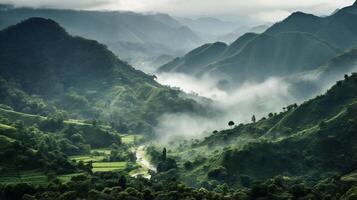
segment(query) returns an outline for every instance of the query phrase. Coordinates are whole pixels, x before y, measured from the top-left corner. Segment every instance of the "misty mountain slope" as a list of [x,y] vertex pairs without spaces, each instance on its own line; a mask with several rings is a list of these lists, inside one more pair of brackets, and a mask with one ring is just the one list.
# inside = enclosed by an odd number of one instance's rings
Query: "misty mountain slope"
[[247,77],[253,78],[266,78],[270,76],[281,76],[316,68],[335,56],[341,51],[320,40],[312,35],[308,34],[293,32],[289,33],[284,33],[272,36],[270,35],[263,34],[248,43],[240,53],[210,65],[206,69],[203,73],[206,73],[227,75],[234,80],[247,80]]
[[183,57],[174,59],[166,64],[161,66],[157,71],[160,72],[180,72],[190,74],[196,74],[201,71],[205,69],[206,65],[210,64],[231,56],[235,54],[240,52],[248,43],[259,35],[252,33],[248,33],[234,41],[231,45],[227,45],[223,43],[219,42],[211,44],[206,44],[194,49],[188,53]]
[[176,58],[170,62],[162,66],[158,69],[158,72],[165,72],[172,71],[186,73],[196,73],[201,70],[206,65],[214,61],[220,57],[227,47],[228,46],[224,43],[219,42],[211,44],[206,44],[193,50],[181,58]]
[[119,124],[123,131],[135,130],[141,132],[151,132],[151,126],[155,124],[158,116],[166,112],[194,111],[198,108],[195,102],[186,98],[178,91],[160,85],[149,76],[133,68],[119,59],[104,46],[95,41],[71,36],[53,20],[40,18],[32,18],[10,27],[0,32],[0,75],[3,79],[4,84],[1,93],[1,103],[6,104],[19,111],[30,112],[34,114],[61,111],[65,111],[69,116],[77,118],[102,120]]
[[[246,185],[248,178],[251,183],[255,180],[261,180],[281,174],[290,178],[299,177],[309,181],[316,181],[331,173],[348,174],[356,170],[357,128],[356,124],[357,102],[357,74],[353,74],[335,85],[324,94],[308,101],[299,106],[290,105],[287,110],[279,114],[274,114],[250,124],[242,124],[230,129],[216,132],[199,143],[194,144],[192,148],[179,155],[184,163],[189,155],[193,157],[198,156],[189,169],[180,172],[180,177],[188,183],[214,184],[214,180],[222,183]],[[204,154],[202,149],[206,149]]]
[[[122,50],[126,46],[130,45],[138,52],[146,56],[158,56],[164,53],[176,53],[180,51],[189,49],[200,44],[200,39],[194,32],[180,24],[178,21],[165,14],[159,14],[147,15],[130,12],[111,12],[89,11],[60,10],[46,9],[13,8],[0,9],[0,28],[4,28],[10,25],[17,23],[30,17],[39,17],[50,18],[60,23],[71,34],[97,40],[102,43],[108,44],[111,49],[116,51],[119,56],[125,58],[131,58],[135,53]],[[154,47],[155,51],[151,51],[150,46]]]
[[276,34],[293,31],[304,32],[313,34],[318,37],[334,46],[343,50],[350,48],[357,44],[357,12],[354,12],[357,7],[356,3],[352,6],[341,9],[332,15],[327,17],[319,17],[299,12],[293,14],[281,22],[274,25],[268,29],[265,33],[270,34]]
[[[282,76],[300,72],[317,68],[340,53],[341,51],[334,47],[310,34],[295,32],[291,32],[274,35],[263,34],[259,35],[250,33],[243,36],[222,51],[218,49],[216,55],[211,55],[210,58],[202,61],[202,58],[192,56],[192,53],[187,54],[185,57],[176,59],[160,68],[160,71],[170,72],[183,72],[192,75],[201,75],[208,74],[222,76],[234,82],[239,81],[262,79],[272,76]],[[186,56],[195,61],[195,65],[190,65],[185,61]],[[192,52],[201,50],[199,48]]]
[[224,56],[224,58],[232,56],[235,54],[239,53],[246,45],[260,35],[253,33],[247,33],[240,37],[231,44],[230,43],[229,47],[225,50],[223,58]]
[[[174,18],[181,23],[188,27],[196,33],[200,35],[206,42],[210,42],[214,41],[219,37],[223,36],[234,31],[234,29],[240,24],[232,22],[220,20],[220,19],[209,17],[203,17],[195,19],[194,19],[179,17]],[[246,27],[242,32],[246,31]],[[235,35],[236,38],[239,35]],[[217,41],[221,41],[223,40],[219,40]]]
[[306,71],[288,76],[284,77],[284,82],[289,83],[289,93],[296,97],[302,100],[308,99],[326,90],[336,82],[341,77],[347,74],[357,71],[357,48],[355,47],[342,53],[331,59],[323,65],[315,69]]

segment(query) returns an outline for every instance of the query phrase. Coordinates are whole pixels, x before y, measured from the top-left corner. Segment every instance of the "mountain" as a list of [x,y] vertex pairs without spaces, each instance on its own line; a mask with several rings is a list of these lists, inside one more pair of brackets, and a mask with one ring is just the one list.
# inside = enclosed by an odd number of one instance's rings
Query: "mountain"
[[353,47],[357,44],[357,35],[356,37],[357,29],[357,13],[356,4],[339,10],[335,13],[330,16],[324,17],[318,17],[310,14],[306,14],[301,12],[294,13],[287,18],[281,22],[274,25],[268,29],[265,33],[268,34],[277,34],[290,31],[300,32],[304,32],[312,34],[334,46],[343,50]]
[[265,25],[261,25],[253,27],[249,30],[249,32],[258,33],[262,33],[266,31],[271,25],[272,24],[263,24]]
[[218,131],[198,142],[177,144],[177,147],[170,147],[172,154],[179,162],[185,166],[181,171],[177,171],[177,177],[188,184],[210,188],[223,183],[248,187],[255,181],[261,181],[277,176],[283,176],[290,180],[297,180],[301,179],[312,184],[333,174],[347,175],[356,171],[357,157],[356,153],[357,129],[356,123],[357,101],[357,74],[355,73],[349,76],[345,75],[345,80],[339,81],[324,94],[298,105],[294,104],[287,106],[281,113],[270,113],[268,117],[246,124],[240,124],[230,129]]
[[[130,12],[83,11],[69,10],[39,9],[6,7],[0,10],[0,29],[1,29],[31,17],[40,17],[53,19],[62,25],[70,34],[92,39],[108,45],[110,49],[116,53],[119,57],[127,59],[133,59],[138,56],[147,57],[156,57],[164,53],[177,54],[178,52],[185,51],[200,44],[200,38],[192,31],[167,14],[142,14]],[[130,46],[131,51],[126,51]]]
[[172,71],[186,73],[196,73],[203,69],[199,67],[203,67],[213,61],[220,57],[223,52],[227,47],[228,46],[224,43],[219,42],[211,44],[206,44],[193,50],[183,57],[181,58],[177,58],[159,68],[159,71],[163,72]]
[[[295,12],[284,20],[270,27],[263,33],[253,39],[246,39],[248,35],[244,35],[229,46],[231,54],[226,55],[225,51],[229,51],[225,49],[210,57],[215,58],[205,61],[197,59],[197,63],[202,63],[200,64],[191,65],[185,62],[185,57],[175,59],[159,68],[158,72],[180,72],[198,76],[207,75],[211,75],[230,82],[234,85],[249,80],[260,81],[272,76],[285,76],[312,70],[316,69],[324,65],[331,59],[357,45],[357,24],[356,5],[348,7],[339,10],[327,17],[318,17],[313,15],[300,12]],[[240,40],[247,41],[242,43],[236,50],[234,46],[240,44]],[[190,60],[195,60],[195,58],[190,58]]]
[[157,121],[157,117],[166,112],[179,112],[187,110],[196,110],[196,103],[192,100],[185,98],[181,92],[162,86],[155,81],[153,77],[135,69],[119,59],[103,45],[95,41],[69,35],[59,24],[52,20],[40,18],[32,18],[7,28],[0,32],[0,74],[1,78],[0,103],[11,106],[17,111],[34,114],[48,115],[52,113],[63,112],[70,117],[91,120],[98,120],[111,122],[125,132],[130,131],[145,132],[150,133],[152,127]]
[[[339,54],[341,51],[316,37],[309,34],[293,32],[288,32],[275,35],[271,35],[263,34],[259,35],[253,34],[247,34],[243,36],[229,46],[222,50],[216,48],[217,55],[211,55],[210,60],[202,61],[199,58],[191,57],[191,59],[201,63],[199,67],[189,65],[178,65],[180,58],[161,67],[160,71],[175,71],[198,75],[203,74],[222,75],[227,79],[235,81],[239,80],[242,81],[249,79],[251,80],[265,78],[272,76],[286,75],[291,73],[300,72],[304,70],[313,69],[325,63],[326,61]],[[182,70],[183,68],[191,70],[188,71]],[[186,56],[180,59],[184,60]],[[194,52],[201,48],[197,48]]]
[[251,27],[252,28],[246,27],[242,27],[236,28],[233,32],[226,34],[220,36],[215,39],[218,41],[223,41],[229,43],[233,42],[234,41],[238,38],[242,36],[247,33],[258,33],[258,34],[262,33],[268,29],[271,25],[272,24],[264,24],[266,25],[262,25]]
[[[233,32],[235,28],[239,26],[239,24],[234,22],[226,21],[215,18],[209,17],[203,17],[195,19],[176,17],[177,20],[182,24],[183,24],[188,27],[203,38],[206,42],[212,41],[223,35]],[[246,30],[246,28],[243,29]]]

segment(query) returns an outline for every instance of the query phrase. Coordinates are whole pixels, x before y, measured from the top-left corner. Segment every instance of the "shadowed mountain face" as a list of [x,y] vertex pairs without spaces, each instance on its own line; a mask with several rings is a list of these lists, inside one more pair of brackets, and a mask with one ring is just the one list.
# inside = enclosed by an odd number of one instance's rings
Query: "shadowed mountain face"
[[[70,111],[69,116],[87,119],[100,119],[117,123],[138,123],[132,127],[150,132],[150,127],[156,123],[156,118],[165,112],[175,111],[194,110],[195,102],[191,100],[186,100],[180,97],[180,92],[162,86],[153,80],[153,77],[147,75],[140,71],[136,70],[118,58],[104,46],[95,41],[70,36],[67,32],[54,21],[41,18],[32,18],[10,27],[0,32],[0,75],[4,80],[4,85],[11,85],[23,95],[10,94],[10,88],[2,88],[0,93],[2,102],[13,107],[19,111],[46,115],[56,110]],[[29,103],[26,99],[30,99],[36,95],[45,102],[43,108],[36,104]]]
[[[313,69],[323,64],[329,59],[335,56],[342,51],[334,47],[310,34],[292,32],[275,35],[270,35],[264,34],[260,35],[252,34],[248,34],[239,39],[231,45],[223,49],[209,50],[217,53],[208,57],[212,60],[201,60],[194,57],[189,57],[198,63],[194,67],[187,59],[192,52],[199,51],[200,47],[185,56],[165,65],[160,68],[161,71],[173,71],[189,73],[196,73],[196,75],[209,74],[216,75],[220,75],[231,80],[240,81],[264,78],[271,76],[288,75],[291,73],[300,72],[304,70]],[[181,69],[190,69],[185,71]]]
[[190,49],[200,44],[200,39],[195,33],[168,15],[164,14],[157,14],[147,15],[128,12],[111,12],[89,11],[60,10],[42,9],[18,8],[7,7],[3,6],[3,9],[0,9],[0,29],[19,22],[30,17],[41,17],[53,19],[59,23],[71,34],[97,40],[108,45],[112,50],[122,58],[129,59],[133,59],[133,56],[139,57],[158,56],[165,53],[173,54]]

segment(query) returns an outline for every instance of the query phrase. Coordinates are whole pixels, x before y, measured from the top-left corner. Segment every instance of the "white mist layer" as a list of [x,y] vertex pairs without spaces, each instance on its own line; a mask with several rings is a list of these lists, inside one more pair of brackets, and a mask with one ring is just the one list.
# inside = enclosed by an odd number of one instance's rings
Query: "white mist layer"
[[195,93],[201,96],[209,98],[214,101],[213,106],[219,113],[223,113],[222,116],[218,116],[208,118],[200,117],[188,114],[165,114],[159,119],[160,123],[156,128],[156,134],[161,138],[166,138],[172,136],[182,136],[186,138],[195,138],[204,136],[210,133],[214,130],[224,129],[228,128],[227,122],[232,120],[237,124],[250,122],[252,115],[255,115],[257,119],[266,116],[271,112],[281,112],[282,108],[298,100],[294,98],[288,93],[289,84],[278,78],[270,78],[261,83],[246,82],[234,90],[229,92],[222,90],[217,87],[218,80],[211,77],[196,78],[182,74],[172,73],[157,74],[158,80],[161,84],[168,85],[172,87],[177,87],[187,93]]

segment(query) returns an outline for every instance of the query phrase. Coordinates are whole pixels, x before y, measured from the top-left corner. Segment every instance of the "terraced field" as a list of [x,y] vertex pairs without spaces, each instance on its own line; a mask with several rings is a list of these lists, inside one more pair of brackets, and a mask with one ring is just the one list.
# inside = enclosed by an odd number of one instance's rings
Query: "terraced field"
[[92,164],[94,165],[93,166],[92,171],[95,172],[113,171],[116,170],[124,170],[127,166],[127,162],[96,162]]
[[19,171],[21,172],[15,171],[6,171],[6,173],[1,173],[0,176],[0,184],[12,184],[23,183],[27,183],[39,186],[42,186],[48,184],[47,177],[43,172],[37,170],[33,170],[31,171]]

